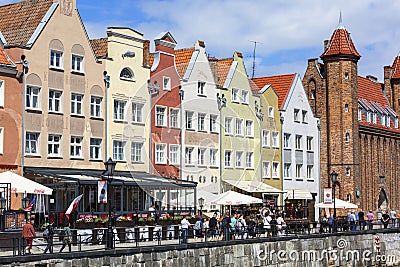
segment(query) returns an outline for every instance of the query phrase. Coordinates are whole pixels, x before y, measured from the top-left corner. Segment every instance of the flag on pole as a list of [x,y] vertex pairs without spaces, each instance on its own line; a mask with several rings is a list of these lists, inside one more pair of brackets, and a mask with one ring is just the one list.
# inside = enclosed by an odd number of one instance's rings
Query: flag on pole
[[72,201],[65,214],[67,218],[68,219],[69,219],[69,215],[75,210],[79,203],[79,202],[81,199],[83,195],[84,194],[81,194]]
[[35,195],[28,205],[24,210],[25,211],[31,211],[33,207],[34,203],[35,205],[36,199],[36,195]]

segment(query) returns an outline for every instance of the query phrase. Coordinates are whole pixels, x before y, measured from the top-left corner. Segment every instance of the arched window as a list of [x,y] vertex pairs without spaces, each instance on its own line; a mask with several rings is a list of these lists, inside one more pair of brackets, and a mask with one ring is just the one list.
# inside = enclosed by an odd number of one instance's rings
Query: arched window
[[348,112],[348,104],[345,104],[345,112]]
[[130,80],[134,81],[135,79],[133,72],[128,68],[124,68],[124,70],[123,68],[120,74],[120,79]]
[[351,170],[349,166],[347,169],[346,167],[346,175],[349,176],[351,175]]

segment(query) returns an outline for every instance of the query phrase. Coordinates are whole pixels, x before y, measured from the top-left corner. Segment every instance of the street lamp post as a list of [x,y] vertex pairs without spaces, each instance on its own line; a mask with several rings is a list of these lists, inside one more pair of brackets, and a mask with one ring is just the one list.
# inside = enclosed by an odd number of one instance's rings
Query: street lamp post
[[260,127],[259,133],[260,137],[260,152],[259,150],[260,155],[260,159],[259,163],[260,169],[260,176],[262,182],[262,180],[263,175],[262,172],[263,172],[262,167],[262,123],[264,115],[261,111],[261,109],[260,104],[259,106],[256,100],[255,102],[255,109],[256,115],[259,120],[259,129]]
[[333,224],[333,232],[336,232],[337,230],[337,226],[336,209],[336,194],[335,190],[337,181],[338,174],[334,171],[330,174],[332,180],[333,196],[334,212],[333,219],[334,217]]
[[4,216],[6,215],[4,215],[6,208],[6,201],[7,201],[4,197],[0,197],[0,216],[1,214],[0,220],[1,218],[0,225],[0,231],[3,231],[5,227],[5,220]]
[[204,204],[204,198],[200,197],[198,200],[200,208],[200,210],[199,215],[202,216],[202,212]]
[[[152,100],[153,96],[155,96],[159,94],[160,87],[156,80],[152,85],[150,78],[147,82],[148,92],[150,96],[150,129],[149,134],[150,132],[149,149],[149,170],[150,174],[153,174],[153,165],[152,161],[153,157],[153,151],[152,136],[151,129],[153,121],[153,114],[152,116],[153,105]],[[156,109],[154,113],[155,115],[156,113]]]
[[111,201],[112,197],[110,198],[109,194],[111,191],[111,185],[116,164],[117,163],[110,158],[104,163],[106,169],[104,173],[103,174],[103,179],[106,174],[107,174],[107,179],[106,177],[107,182],[108,192],[107,192],[108,212],[108,220],[107,239],[107,249],[112,249],[114,248],[113,237],[113,221],[111,217]]
[[227,106],[226,105],[227,100],[224,96],[224,94],[220,95],[221,94],[217,93],[217,101],[219,113],[220,126],[219,137],[219,153],[220,157],[219,168],[219,173],[220,189],[219,191],[221,195],[222,191],[222,108]]

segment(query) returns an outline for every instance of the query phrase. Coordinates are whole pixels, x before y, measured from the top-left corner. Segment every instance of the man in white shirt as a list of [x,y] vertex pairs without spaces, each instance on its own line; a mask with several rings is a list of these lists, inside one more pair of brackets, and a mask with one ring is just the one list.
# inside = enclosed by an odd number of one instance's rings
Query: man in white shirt
[[191,225],[188,220],[184,217],[181,221],[182,240],[182,244],[187,243],[188,229],[190,226]]

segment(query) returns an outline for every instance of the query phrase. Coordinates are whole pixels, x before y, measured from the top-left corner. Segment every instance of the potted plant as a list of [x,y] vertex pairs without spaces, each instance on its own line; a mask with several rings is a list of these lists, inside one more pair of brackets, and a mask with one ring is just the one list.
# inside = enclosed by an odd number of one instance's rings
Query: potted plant
[[152,224],[153,226],[155,222],[155,218],[151,217],[148,217],[147,220],[147,224],[152,226]]
[[174,224],[178,225],[181,221],[183,218],[183,216],[177,215],[176,214],[173,218]]
[[171,223],[171,218],[168,216],[163,216],[165,217],[160,217],[158,221],[159,225],[164,226],[171,225],[172,221]]
[[146,218],[142,217],[141,216],[138,220],[138,222],[140,226],[144,226],[146,223]]
[[114,226],[121,227],[125,227],[129,228],[130,227],[135,227],[134,222],[131,217],[125,216],[119,216],[116,221],[116,225]]

